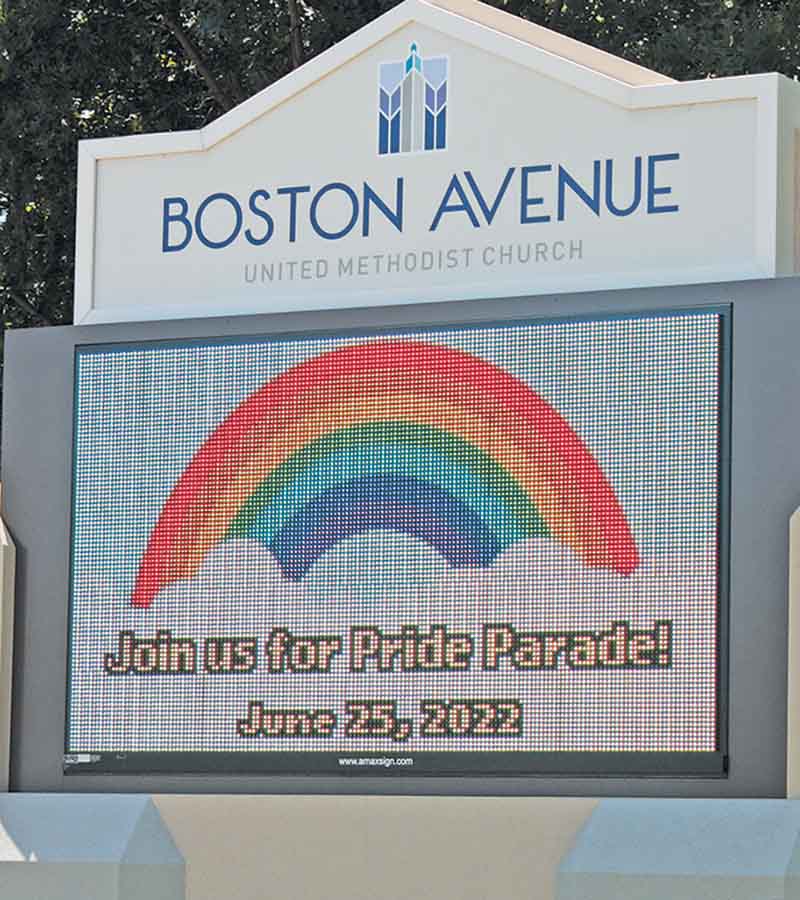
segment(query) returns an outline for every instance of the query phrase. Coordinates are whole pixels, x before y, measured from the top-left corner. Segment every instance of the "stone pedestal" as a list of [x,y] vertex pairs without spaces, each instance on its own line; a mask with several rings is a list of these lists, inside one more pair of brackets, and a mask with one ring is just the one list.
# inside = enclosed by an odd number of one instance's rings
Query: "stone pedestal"
[[185,900],[184,862],[152,801],[147,796],[95,795],[0,794],[0,896],[5,900],[164,900]]
[[798,900],[800,896],[800,802],[788,800],[652,800],[628,799],[600,801],[570,850],[559,867],[557,900],[720,900]]

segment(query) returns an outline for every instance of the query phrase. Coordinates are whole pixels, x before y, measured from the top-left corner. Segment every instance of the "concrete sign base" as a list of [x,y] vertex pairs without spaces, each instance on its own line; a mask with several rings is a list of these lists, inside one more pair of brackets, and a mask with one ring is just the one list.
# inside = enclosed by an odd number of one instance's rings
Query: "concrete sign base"
[[578,836],[574,847],[564,858],[559,870],[557,900],[646,900],[770,900],[800,897],[799,867],[800,802],[780,800],[615,800],[601,801]]
[[185,896],[184,862],[152,801],[148,797],[113,795],[63,795],[21,794],[0,796],[0,896],[5,900],[169,900],[182,900]]

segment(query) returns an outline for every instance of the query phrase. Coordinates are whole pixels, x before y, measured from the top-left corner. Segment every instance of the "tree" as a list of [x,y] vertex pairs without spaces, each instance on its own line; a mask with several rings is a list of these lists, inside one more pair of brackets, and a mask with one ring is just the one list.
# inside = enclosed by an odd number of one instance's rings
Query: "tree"
[[[387,10],[394,0],[137,0],[0,0],[0,296],[4,328],[71,322],[77,139],[200,127]],[[539,0],[495,0],[505,10],[681,80],[776,70],[796,79],[800,73],[800,3],[793,0]]]

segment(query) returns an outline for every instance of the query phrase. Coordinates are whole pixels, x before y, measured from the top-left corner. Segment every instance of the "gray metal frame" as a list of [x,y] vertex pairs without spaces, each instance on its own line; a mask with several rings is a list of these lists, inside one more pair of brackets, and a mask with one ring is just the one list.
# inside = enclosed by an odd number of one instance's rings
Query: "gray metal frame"
[[[674,796],[783,796],[785,791],[786,720],[788,519],[800,500],[800,418],[793,418],[791,401],[800,382],[800,364],[796,357],[800,336],[800,278],[725,284],[290,314],[27,330],[6,334],[2,473],[4,515],[18,548],[11,785],[14,790],[295,793],[492,794]],[[731,505],[729,771],[727,778],[607,778],[583,777],[402,778],[192,775],[186,776],[62,775],[64,722],[72,450],[73,358],[75,345],[165,339],[473,322],[534,317],[634,312],[725,304],[732,306]]]

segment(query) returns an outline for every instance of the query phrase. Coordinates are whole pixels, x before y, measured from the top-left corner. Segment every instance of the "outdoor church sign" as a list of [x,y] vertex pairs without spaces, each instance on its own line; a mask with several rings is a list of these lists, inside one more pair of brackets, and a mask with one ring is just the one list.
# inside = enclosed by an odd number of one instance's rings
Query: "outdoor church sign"
[[796,271],[794,129],[800,126],[800,105],[780,75],[752,76],[681,84],[476,3],[452,6],[407,0],[386,15],[198,132],[152,135],[83,142],[80,150],[76,323],[345,307],[764,277]]
[[236,790],[384,791],[402,782],[402,793],[632,794],[779,797],[785,782],[785,707],[760,698],[779,696],[785,670],[786,584],[775,558],[800,462],[784,450],[800,441],[800,426],[780,401],[796,387],[797,279],[776,279],[797,269],[799,87],[775,74],[680,84],[473,1],[406,2],[199,132],[85,142],[80,154],[76,323],[81,327],[11,331],[5,353],[3,497],[20,553],[18,668],[27,674],[15,688],[17,786],[54,789],[132,789],[209,790],[209,773]]

